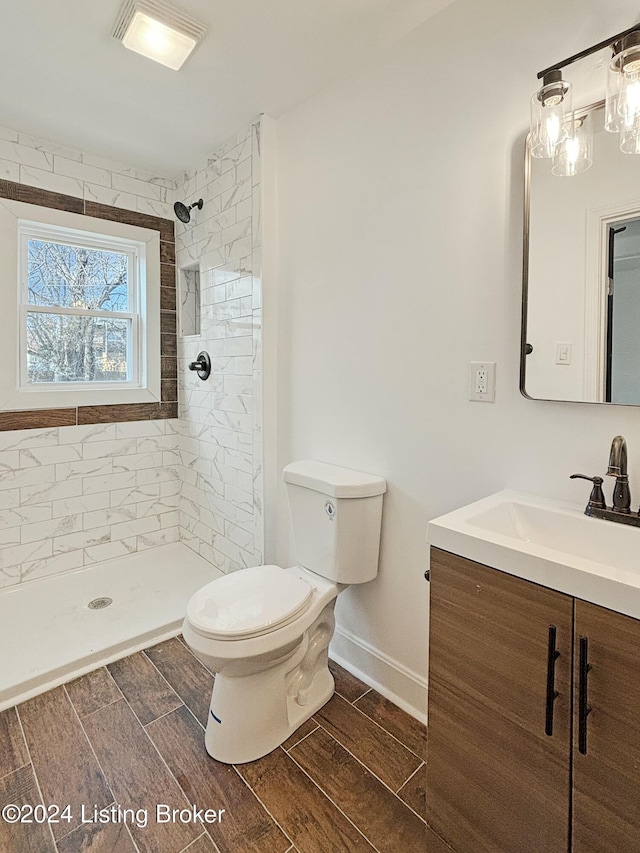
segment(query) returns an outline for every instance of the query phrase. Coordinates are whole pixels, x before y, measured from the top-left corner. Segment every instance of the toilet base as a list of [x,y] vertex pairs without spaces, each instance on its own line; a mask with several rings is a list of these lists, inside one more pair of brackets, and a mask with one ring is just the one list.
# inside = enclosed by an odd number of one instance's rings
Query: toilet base
[[299,646],[282,660],[264,670],[246,675],[232,676],[220,671],[215,678],[205,736],[205,746],[211,757],[224,763],[239,764],[257,760],[279,746],[330,699],[335,689],[334,680],[328,668],[328,645],[334,631],[333,600],[305,634]]

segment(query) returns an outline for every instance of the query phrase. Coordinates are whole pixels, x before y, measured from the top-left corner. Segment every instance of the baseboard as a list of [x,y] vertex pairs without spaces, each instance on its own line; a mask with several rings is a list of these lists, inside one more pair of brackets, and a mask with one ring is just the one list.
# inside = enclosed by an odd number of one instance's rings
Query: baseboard
[[421,722],[426,723],[427,697],[427,680],[384,653],[340,626],[336,626],[334,636],[329,649],[330,656],[340,665]]

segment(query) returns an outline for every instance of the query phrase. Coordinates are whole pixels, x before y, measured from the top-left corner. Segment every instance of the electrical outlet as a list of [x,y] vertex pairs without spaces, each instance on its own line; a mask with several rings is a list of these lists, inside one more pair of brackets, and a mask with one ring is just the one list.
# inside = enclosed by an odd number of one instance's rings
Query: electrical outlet
[[475,387],[474,389],[476,394],[487,394],[487,370],[484,366],[477,369],[475,373]]
[[469,387],[469,400],[481,402],[494,402],[495,398],[495,374],[496,362],[470,362]]

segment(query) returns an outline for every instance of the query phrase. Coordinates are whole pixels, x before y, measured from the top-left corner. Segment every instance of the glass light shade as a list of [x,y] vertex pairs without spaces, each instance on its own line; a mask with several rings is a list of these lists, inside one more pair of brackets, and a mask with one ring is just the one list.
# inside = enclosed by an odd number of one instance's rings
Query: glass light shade
[[182,65],[196,45],[196,40],[140,11],[136,11],[122,40],[126,47],[160,63],[174,70],[178,70]]
[[572,84],[559,80],[545,85],[531,97],[531,156],[538,158],[553,158],[559,144],[568,134],[572,116]]
[[609,132],[618,132],[622,130],[623,126],[623,120],[619,110],[620,86],[622,76],[614,58],[607,68],[606,92],[604,122],[605,130]]
[[640,154],[640,120],[639,120],[629,127],[625,127],[621,132],[620,141],[620,149],[623,153],[630,154]]
[[593,162],[593,133],[591,116],[589,114],[579,117],[573,117],[569,124],[568,132],[558,145],[553,160],[552,173],[557,176],[573,176],[585,171],[590,168]]
[[618,112],[621,118],[621,124],[619,128],[622,132],[631,130],[640,120],[640,70],[630,73],[624,72],[620,73],[620,84],[618,102]]

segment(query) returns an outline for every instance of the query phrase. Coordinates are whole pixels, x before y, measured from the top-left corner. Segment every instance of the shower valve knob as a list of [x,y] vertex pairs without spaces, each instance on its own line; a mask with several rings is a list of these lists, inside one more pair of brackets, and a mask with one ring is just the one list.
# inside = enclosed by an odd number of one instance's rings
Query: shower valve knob
[[211,360],[209,354],[203,351],[198,354],[196,361],[190,362],[188,366],[191,371],[195,371],[201,380],[205,380],[211,375]]

